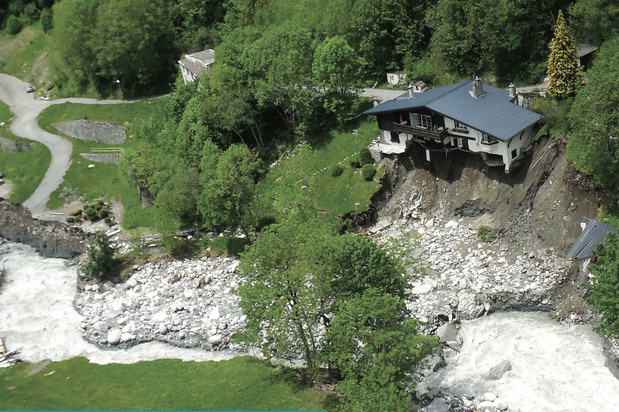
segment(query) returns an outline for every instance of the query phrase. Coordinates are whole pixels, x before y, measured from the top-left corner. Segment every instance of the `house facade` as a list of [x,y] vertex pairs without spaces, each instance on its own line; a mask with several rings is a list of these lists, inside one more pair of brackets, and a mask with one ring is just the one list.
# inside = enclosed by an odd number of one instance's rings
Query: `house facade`
[[510,171],[514,165],[532,145],[540,118],[538,114],[517,105],[518,97],[514,86],[510,84],[510,89],[506,90],[483,84],[477,77],[474,81],[467,81],[418,93],[411,90],[395,99],[387,101],[364,112],[363,115],[373,115],[377,117],[380,135],[376,148],[381,154],[393,154],[404,153],[413,142],[420,144],[426,151],[426,160],[431,161],[432,152],[441,152],[457,150],[480,154],[487,164],[493,166],[504,166],[506,172]]
[[213,66],[215,59],[215,54],[213,49],[208,49],[203,51],[186,55],[183,59],[178,61],[183,79],[185,84],[192,82],[201,77],[202,73],[206,70],[209,71]]

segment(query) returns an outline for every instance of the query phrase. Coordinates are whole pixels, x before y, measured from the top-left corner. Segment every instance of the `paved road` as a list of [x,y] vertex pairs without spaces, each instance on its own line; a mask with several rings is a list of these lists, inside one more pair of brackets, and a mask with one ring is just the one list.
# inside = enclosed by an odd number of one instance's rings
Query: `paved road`
[[15,117],[11,125],[11,132],[18,136],[42,143],[50,149],[52,159],[49,167],[42,181],[30,198],[25,201],[23,205],[37,218],[46,212],[46,204],[51,194],[60,186],[71,163],[72,145],[69,141],[59,136],[45,131],[38,126],[37,119],[40,113],[49,106],[68,102],[88,104],[113,104],[124,103],[120,100],[103,100],[80,98],[70,98],[45,101],[36,99],[34,95],[25,92],[26,83],[12,76],[0,73],[0,100],[8,104]]

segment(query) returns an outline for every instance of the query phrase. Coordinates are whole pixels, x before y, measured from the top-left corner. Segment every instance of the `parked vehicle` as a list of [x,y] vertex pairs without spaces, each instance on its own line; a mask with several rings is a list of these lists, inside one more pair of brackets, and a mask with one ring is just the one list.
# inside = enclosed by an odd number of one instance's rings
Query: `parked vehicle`
[[35,90],[34,86],[30,84],[27,84],[25,87],[26,92],[29,93],[33,93]]

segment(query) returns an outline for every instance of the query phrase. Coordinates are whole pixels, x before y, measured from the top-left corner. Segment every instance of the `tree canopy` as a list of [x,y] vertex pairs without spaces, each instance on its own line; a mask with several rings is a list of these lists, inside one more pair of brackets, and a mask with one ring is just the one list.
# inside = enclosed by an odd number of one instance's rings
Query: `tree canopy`
[[594,176],[595,181],[598,186],[605,187],[616,199],[619,195],[619,90],[615,86],[619,80],[619,34],[603,44],[600,48],[596,59],[587,74],[588,82],[578,91],[568,117],[571,131],[568,143],[568,156],[578,168]]
[[619,236],[612,232],[607,235],[605,242],[598,245],[595,250],[597,260],[590,266],[590,270],[595,276],[588,287],[591,291],[590,301],[593,303],[595,311],[602,314],[601,322],[598,329],[607,336],[619,337]]

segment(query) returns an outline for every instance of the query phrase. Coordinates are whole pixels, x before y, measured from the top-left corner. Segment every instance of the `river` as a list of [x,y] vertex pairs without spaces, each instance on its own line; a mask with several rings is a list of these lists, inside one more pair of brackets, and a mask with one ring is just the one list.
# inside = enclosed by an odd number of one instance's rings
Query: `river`
[[[445,393],[474,396],[479,399],[489,392],[494,394],[513,411],[619,411],[619,382],[606,366],[606,359],[603,353],[603,340],[588,326],[563,326],[539,312],[504,312],[461,323],[459,333],[463,344],[461,352],[447,359],[447,366],[427,376],[419,387],[438,388]],[[138,345],[128,350],[104,350],[83,340],[80,325],[84,321],[73,305],[76,290],[77,268],[66,260],[40,257],[32,248],[24,245],[7,242],[0,245],[0,269],[5,268],[0,294],[0,337],[4,338],[8,351],[18,350],[20,359],[31,363],[48,359],[56,361],[82,355],[94,363],[126,363],[163,358],[174,358],[199,361],[229,359],[233,354],[192,349],[183,349],[160,343],[149,343]],[[490,368],[507,360],[512,368],[497,379],[488,379]]]

